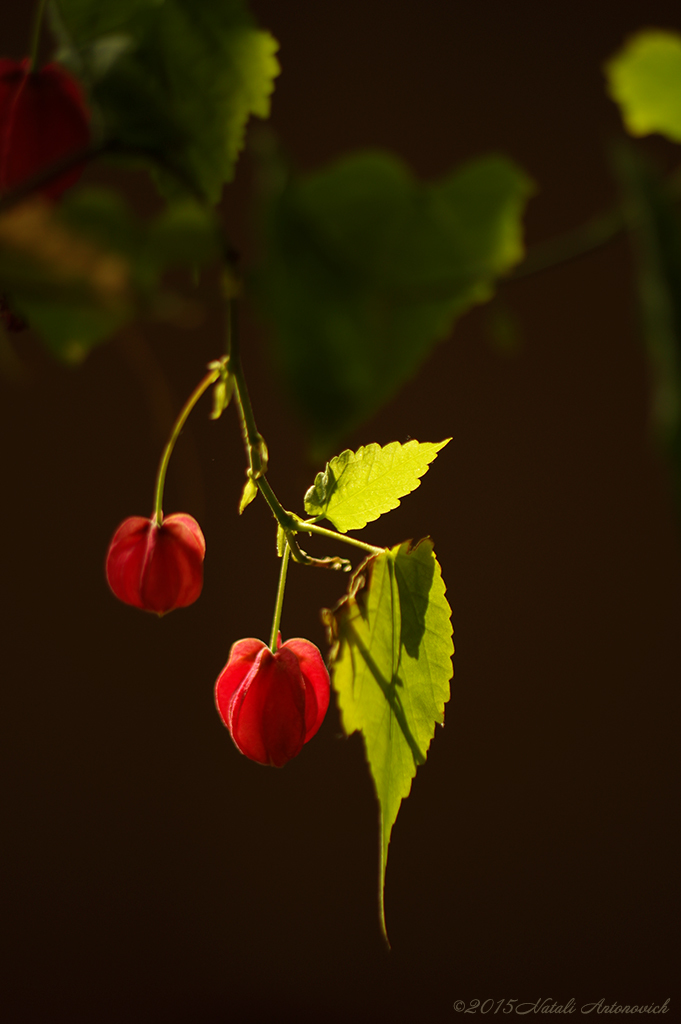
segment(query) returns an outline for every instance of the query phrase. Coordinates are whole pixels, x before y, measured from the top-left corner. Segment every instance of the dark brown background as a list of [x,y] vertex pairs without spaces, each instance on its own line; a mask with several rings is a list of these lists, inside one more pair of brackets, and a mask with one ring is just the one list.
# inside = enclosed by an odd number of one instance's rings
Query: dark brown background
[[[236,518],[244,463],[233,411],[215,426],[200,407],[180,442],[170,473],[165,511],[190,511],[202,521],[208,545],[204,594],[197,605],[159,621],[115,602],[103,581],[103,558],[110,535],[123,516],[149,513],[161,429],[222,345],[212,313],[201,333],[146,330],[148,348],[118,342],[95,352],[77,372],[54,365],[25,337],[17,344],[28,373],[23,383],[1,382],[4,803],[4,1019],[13,1022],[193,1022],[452,1021],[456,999],[656,1002],[675,994],[674,791],[681,565],[677,527],[665,471],[648,441],[646,368],[638,336],[628,245],[622,240],[587,258],[504,289],[505,300],[522,327],[518,354],[501,355],[488,340],[483,309],[469,314],[392,404],[346,443],[453,437],[419,490],[368,535],[386,544],[429,533],[434,537],[453,610],[456,673],[447,717],[394,828],[387,883],[387,920],[394,949],[386,953],[377,923],[377,811],[359,737],[344,739],[334,706],[315,741],[283,771],[266,770],[239,756],[213,709],[212,686],[235,638],[268,635],[277,574],[271,518],[260,502]],[[677,3],[455,3],[450,0],[256,0],[255,14],[280,40],[283,71],[274,99],[273,124],[297,164],[310,169],[354,146],[381,145],[399,152],[424,178],[441,175],[459,161],[497,149],[515,157],[540,184],[526,219],[529,243],[551,237],[594,214],[615,197],[605,146],[620,130],[617,111],[604,94],[601,65],[630,31],[647,24],[681,28]],[[265,335],[248,322],[243,354],[261,429],[271,445],[273,486],[294,510],[318,467],[305,462],[305,439],[266,360]],[[339,596],[340,579],[293,566],[283,625],[286,636],[304,635],[324,646],[317,610]],[[246,209],[251,175],[245,160],[225,206],[227,224],[243,251],[252,252]],[[2,51],[19,57],[26,47],[30,9],[3,21]],[[153,191],[132,176],[125,183],[138,206],[152,205]],[[671,167],[677,154],[657,139],[642,144]],[[91,170],[91,181],[111,181],[112,171]]]

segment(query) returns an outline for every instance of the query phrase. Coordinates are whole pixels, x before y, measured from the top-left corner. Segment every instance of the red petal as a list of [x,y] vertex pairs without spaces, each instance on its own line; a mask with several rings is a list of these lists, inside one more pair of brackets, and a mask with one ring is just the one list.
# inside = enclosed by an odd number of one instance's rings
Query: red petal
[[280,651],[275,655],[267,647],[258,656],[244,682],[235,693],[230,711],[232,735],[237,747],[248,757],[260,763],[280,767],[300,752],[305,738],[305,685],[296,657],[290,652]]
[[235,692],[251,669],[257,656],[266,646],[260,639],[248,638],[239,641],[232,645],[227,663],[218,677],[215,687],[215,700],[218,711],[225,725],[230,726],[229,706]]
[[122,601],[139,608],[145,608],[140,595],[141,575],[146,554],[148,534],[152,524],[150,520],[140,517],[130,517],[119,526],[113,537],[108,550],[106,564],[106,574],[109,585],[114,594]]
[[192,604],[200,595],[203,583],[203,561],[205,553],[205,541],[198,525],[192,517],[181,514],[169,517],[149,536],[148,560],[142,571],[141,597],[146,609],[161,613]]
[[202,558],[205,556],[206,545],[204,536],[198,523],[191,515],[183,513],[175,513],[163,519],[163,528],[172,530],[178,538],[182,539],[183,543],[188,544],[193,544],[200,553]]
[[319,649],[309,641],[299,638],[295,638],[286,642],[280,650],[289,650],[296,656],[306,685],[306,726],[305,743],[316,734],[326,714],[330,698],[330,682],[329,675]]

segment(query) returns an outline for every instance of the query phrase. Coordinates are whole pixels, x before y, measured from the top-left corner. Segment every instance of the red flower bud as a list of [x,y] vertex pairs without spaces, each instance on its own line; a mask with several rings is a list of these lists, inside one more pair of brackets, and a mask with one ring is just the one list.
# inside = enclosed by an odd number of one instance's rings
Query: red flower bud
[[[5,190],[22,182],[67,154],[85,147],[90,142],[89,115],[79,84],[58,64],[48,64],[39,71],[31,71],[29,57],[21,61],[0,58],[0,189]],[[43,195],[56,199],[78,179],[83,169],[82,165],[71,169],[41,189]]]
[[162,520],[160,527],[154,520],[137,517],[129,517],[117,529],[110,544],[106,561],[106,575],[111,590],[122,601],[135,607],[160,614],[192,604],[200,595],[203,582],[203,562],[205,554],[205,542],[201,529],[194,518],[186,514],[174,514]]
[[328,707],[330,692],[329,676],[319,650],[306,639],[291,639],[273,653],[261,640],[250,638],[239,641],[232,646],[228,662],[218,678],[215,689],[215,698],[218,711],[238,749],[249,758],[262,764],[280,767],[299,753],[303,746],[318,730]]

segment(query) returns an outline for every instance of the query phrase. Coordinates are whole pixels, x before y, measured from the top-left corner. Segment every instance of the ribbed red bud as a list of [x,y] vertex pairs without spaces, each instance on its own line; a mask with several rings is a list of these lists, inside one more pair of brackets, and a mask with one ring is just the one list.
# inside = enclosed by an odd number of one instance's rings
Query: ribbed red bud
[[[0,189],[5,190],[22,182],[69,153],[86,147],[90,140],[89,114],[79,85],[62,67],[51,62],[38,71],[31,71],[29,58],[19,61],[0,58]],[[84,166],[79,164],[41,189],[41,194],[56,199],[79,178]]]
[[116,531],[109,547],[106,562],[107,579],[113,593],[122,601],[135,607],[160,614],[192,604],[200,595],[203,582],[203,562],[205,554],[205,540],[197,521],[188,514],[174,514],[164,518],[160,526],[153,520],[140,517],[131,517],[125,520]]
[[299,753],[303,746],[318,731],[328,708],[330,693],[329,675],[318,648],[305,639],[291,639],[272,652],[261,640],[251,638],[238,641],[232,646],[228,662],[218,678],[215,689],[215,698],[218,711],[238,749],[249,758],[261,764],[280,767]]

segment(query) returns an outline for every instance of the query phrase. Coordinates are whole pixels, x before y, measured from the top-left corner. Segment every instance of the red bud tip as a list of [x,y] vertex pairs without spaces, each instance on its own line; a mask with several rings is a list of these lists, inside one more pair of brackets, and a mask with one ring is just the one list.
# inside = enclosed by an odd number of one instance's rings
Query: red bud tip
[[174,514],[164,519],[159,527],[153,520],[131,516],[119,526],[110,544],[106,561],[106,575],[111,591],[122,601],[135,607],[160,614],[192,604],[200,595],[203,583],[203,562],[205,554],[205,540],[196,519],[186,514]]
[[[90,141],[90,116],[79,85],[66,70],[53,62],[32,73],[28,57],[18,62],[0,57],[0,191],[12,188],[66,155],[84,148]],[[80,177],[83,168],[80,164],[43,187],[41,194],[55,200]]]
[[305,639],[290,639],[273,652],[260,640],[250,638],[239,641],[232,646],[228,662],[218,678],[215,689],[216,706],[238,749],[249,758],[261,764],[280,767],[299,753],[303,746],[318,730],[327,711],[330,695],[329,675],[319,650]]

